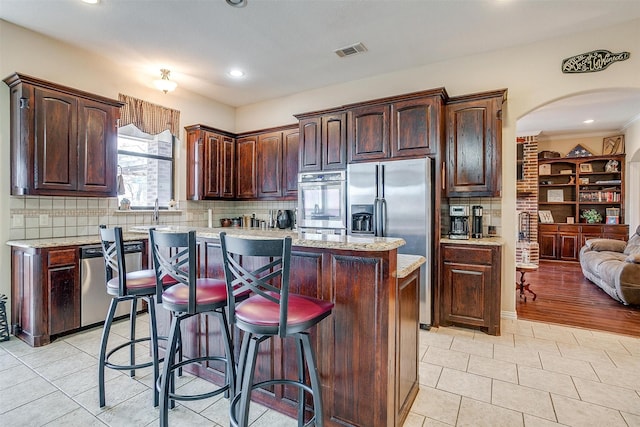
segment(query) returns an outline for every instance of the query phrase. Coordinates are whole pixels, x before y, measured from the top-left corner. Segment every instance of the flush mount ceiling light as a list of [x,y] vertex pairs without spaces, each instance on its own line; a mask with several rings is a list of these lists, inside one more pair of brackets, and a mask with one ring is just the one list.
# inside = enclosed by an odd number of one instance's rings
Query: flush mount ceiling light
[[586,124],[590,124],[594,122],[596,120],[592,119],[586,119],[588,120],[584,120],[583,123]]
[[97,4],[101,1],[99,0],[80,0],[83,2],[89,4]]
[[166,69],[161,69],[161,79],[153,81],[156,88],[162,91],[166,94],[168,92],[175,90],[178,84],[169,79],[170,70]]
[[239,78],[244,77],[245,74],[244,71],[243,71],[239,69],[233,69],[228,72],[229,76],[236,78]]
[[247,0],[226,0],[226,3],[231,6],[234,7],[238,8],[245,7],[247,4]]

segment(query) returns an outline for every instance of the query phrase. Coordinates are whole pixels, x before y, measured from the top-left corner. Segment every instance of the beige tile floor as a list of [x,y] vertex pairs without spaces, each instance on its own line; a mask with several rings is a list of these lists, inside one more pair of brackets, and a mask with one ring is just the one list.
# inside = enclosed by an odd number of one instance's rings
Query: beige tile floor
[[[495,337],[471,330],[452,327],[420,331],[420,391],[404,426],[545,426],[558,425],[581,426],[640,426],[640,339],[600,332],[534,322],[503,320],[501,337]],[[47,346],[35,349],[14,338],[0,345],[0,426],[156,426],[159,413],[151,405],[150,370],[143,370],[133,379],[122,373],[107,370],[107,407],[98,408],[96,368],[100,329],[93,329],[60,339]],[[171,426],[228,426],[228,403],[223,397],[184,403],[170,413]],[[257,404],[252,404],[251,427],[294,426],[293,420]],[[211,385],[187,374],[177,385],[184,390],[196,391]],[[123,340],[126,324],[114,325],[113,343]],[[138,329],[145,331],[143,322]]]

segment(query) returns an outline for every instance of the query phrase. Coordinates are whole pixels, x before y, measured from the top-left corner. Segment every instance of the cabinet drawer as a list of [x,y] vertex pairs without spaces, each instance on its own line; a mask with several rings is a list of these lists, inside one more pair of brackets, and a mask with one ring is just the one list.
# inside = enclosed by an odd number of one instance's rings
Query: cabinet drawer
[[493,252],[491,248],[484,248],[477,246],[471,246],[467,247],[463,245],[450,246],[444,246],[443,257],[445,262],[451,262],[467,264],[479,264],[492,265],[492,260]]
[[60,250],[52,251],[48,252],[48,267],[65,266],[70,265],[74,265],[76,262],[76,257],[77,249],[66,249],[64,250]]

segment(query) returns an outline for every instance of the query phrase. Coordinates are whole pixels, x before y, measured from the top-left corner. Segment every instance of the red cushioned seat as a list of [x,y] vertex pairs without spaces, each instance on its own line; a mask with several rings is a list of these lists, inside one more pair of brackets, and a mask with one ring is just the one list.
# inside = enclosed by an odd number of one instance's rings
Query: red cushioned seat
[[[280,305],[258,295],[254,295],[236,306],[236,316],[240,321],[256,325],[278,327],[280,319]],[[287,328],[293,328],[298,325],[307,324],[317,318],[321,318],[330,313],[334,305],[330,302],[296,294],[289,294],[288,303]]]
[[[155,270],[151,269],[146,270],[142,270],[126,273],[126,285],[128,293],[133,295],[140,294],[155,293],[156,281]],[[107,282],[107,293],[110,295],[119,295],[119,280],[117,276]],[[163,286],[169,286],[173,285],[178,282],[170,276],[165,276],[163,279]]]

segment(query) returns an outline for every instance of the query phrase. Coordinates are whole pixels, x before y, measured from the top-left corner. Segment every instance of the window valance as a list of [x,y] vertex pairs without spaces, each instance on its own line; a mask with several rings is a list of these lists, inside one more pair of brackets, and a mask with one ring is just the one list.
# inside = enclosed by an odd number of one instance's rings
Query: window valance
[[175,136],[179,136],[180,120],[180,111],[168,108],[123,94],[119,94],[119,100],[125,103],[121,110],[120,126],[124,126],[132,124],[141,130],[149,134],[156,135],[168,129]]

